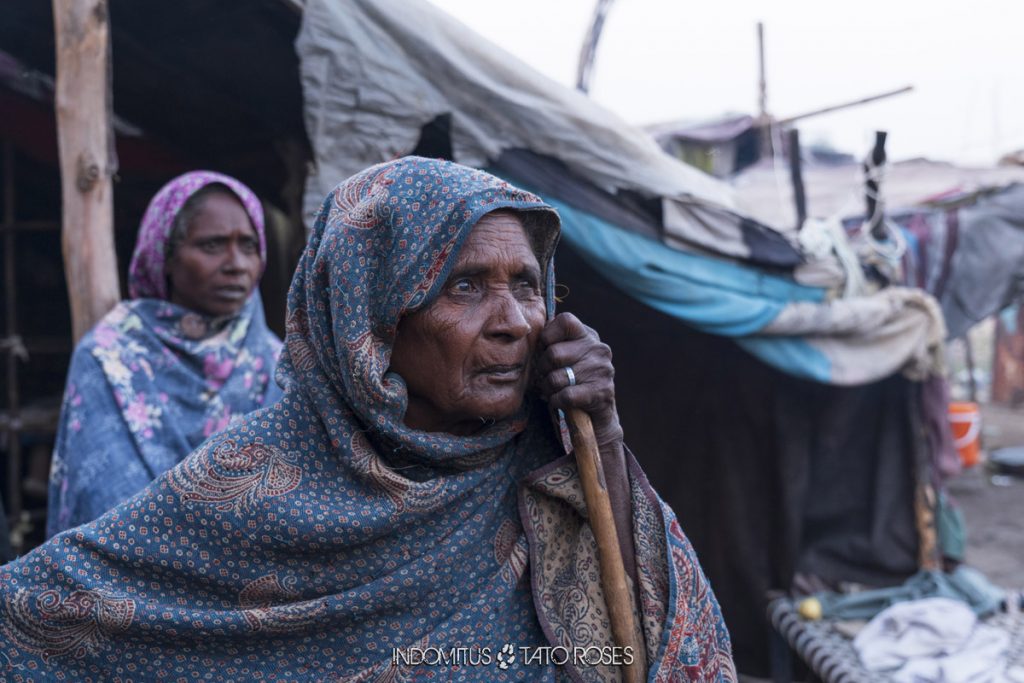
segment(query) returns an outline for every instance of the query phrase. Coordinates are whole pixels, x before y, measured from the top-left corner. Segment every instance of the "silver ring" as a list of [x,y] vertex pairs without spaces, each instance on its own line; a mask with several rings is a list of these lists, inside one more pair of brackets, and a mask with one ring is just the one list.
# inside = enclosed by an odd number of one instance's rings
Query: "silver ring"
[[576,386],[576,378],[573,369],[567,366],[564,369],[567,375],[568,381],[568,386]]

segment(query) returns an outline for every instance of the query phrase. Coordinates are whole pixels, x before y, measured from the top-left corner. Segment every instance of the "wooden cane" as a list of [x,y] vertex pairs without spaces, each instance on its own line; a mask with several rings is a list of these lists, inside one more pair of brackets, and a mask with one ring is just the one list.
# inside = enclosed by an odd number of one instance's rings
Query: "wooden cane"
[[642,683],[646,678],[646,659],[639,623],[628,584],[610,499],[600,455],[590,417],[585,411],[570,408],[565,415],[577,462],[590,524],[598,546],[598,556],[602,588],[606,600],[613,638],[617,646],[631,648],[632,664],[623,664],[623,678],[626,683]]

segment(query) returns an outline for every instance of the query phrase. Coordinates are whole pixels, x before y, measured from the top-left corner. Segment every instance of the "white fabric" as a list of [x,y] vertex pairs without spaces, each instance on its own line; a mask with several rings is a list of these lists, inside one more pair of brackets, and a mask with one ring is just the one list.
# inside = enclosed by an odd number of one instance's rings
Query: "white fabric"
[[878,380],[900,371],[910,379],[919,380],[945,373],[944,349],[945,327],[941,311],[935,299],[920,289],[891,287],[867,296],[821,302],[797,302],[788,304],[759,334],[802,337],[827,357],[831,368],[830,383],[841,385],[856,385]]
[[[863,295],[866,291],[865,280],[859,259],[849,241],[845,231],[837,218],[829,219],[807,219],[798,236],[800,249],[809,262],[797,269],[796,279],[803,284],[833,288],[837,284],[833,278],[837,270],[841,273],[842,297],[847,298]],[[832,262],[833,256],[840,269],[823,267]],[[824,278],[815,280],[815,273],[825,273]]]
[[853,643],[866,669],[876,672],[885,672],[897,683],[1008,683],[1013,680],[1006,675],[1006,653],[1010,643],[1009,635],[1004,631],[979,623],[971,609],[963,602],[946,598],[929,598],[920,600],[898,603],[881,612],[858,634]]

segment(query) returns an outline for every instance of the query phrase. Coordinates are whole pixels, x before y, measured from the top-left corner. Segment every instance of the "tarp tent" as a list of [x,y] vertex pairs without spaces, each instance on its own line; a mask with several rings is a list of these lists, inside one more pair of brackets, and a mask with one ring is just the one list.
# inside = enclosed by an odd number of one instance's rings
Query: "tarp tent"
[[[772,273],[801,263],[797,248],[780,233],[738,211],[730,187],[666,155],[651,138],[577,92],[550,81],[425,2],[307,2],[297,48],[300,57],[307,122],[317,170],[307,179],[306,204],[308,216],[336,183],[367,164],[414,151],[427,132],[426,148],[448,150],[456,161],[494,170],[541,192],[559,204],[567,223],[566,242],[593,255],[615,251],[618,264],[636,276],[616,278],[617,285],[632,287],[634,296],[656,307],[685,307],[691,312],[676,315],[697,324],[708,321],[709,331],[743,338],[752,352],[788,371],[822,381],[848,384],[883,378],[906,365],[927,365],[936,347],[929,303],[910,294],[892,296],[884,314],[876,301],[855,300],[815,307],[815,323],[807,324],[807,306],[790,308],[796,302],[824,303],[827,293],[821,288],[802,288]],[[886,324],[901,328],[903,346],[884,354],[891,363],[867,367],[855,348],[897,335]],[[764,308],[755,320],[748,319],[750,305],[706,315],[702,305],[724,298],[729,287]],[[590,222],[574,230],[573,212],[582,205],[591,209]],[[832,338],[840,328],[846,344],[814,343],[817,331]],[[764,267],[744,275],[723,258]],[[662,246],[723,257],[701,261]],[[630,228],[626,234],[602,230],[608,223]],[[610,211],[614,204],[632,204],[633,211]],[[591,197],[604,193],[604,202],[591,203]],[[691,293],[703,294],[698,301],[687,300]],[[642,243],[636,236],[657,237]],[[772,340],[751,338],[771,334]]]
[[886,583],[899,580],[917,568],[919,550],[913,510],[916,474],[928,467],[929,446],[923,439],[922,383],[939,371],[943,327],[934,302],[920,291],[895,289],[870,297],[832,301],[827,287],[799,285],[790,275],[794,266],[807,266],[791,240],[739,210],[730,188],[664,154],[651,139],[580,94],[550,81],[424,2],[313,0],[306,3],[298,41],[306,116],[317,171],[307,181],[306,208],[311,212],[336,182],[369,164],[407,153],[439,155],[484,168],[537,192],[558,207],[565,227],[557,265],[559,281],[569,288],[563,304],[599,330],[615,351],[619,400],[627,438],[657,488],[676,509],[722,601],[741,668],[762,672],[767,666],[767,630],[761,612],[766,590],[789,587],[796,571],[834,580]]
[[[597,328],[615,349],[620,408],[629,442],[657,488],[676,509],[724,606],[741,668],[752,671],[766,667],[767,626],[761,612],[766,589],[789,587],[797,570],[829,578],[888,584],[914,572],[919,553],[913,507],[918,471],[925,467],[929,448],[922,438],[921,382],[913,381],[934,374],[942,327],[925,297],[903,290],[857,300],[829,300],[826,287],[798,285],[789,274],[803,259],[791,240],[738,209],[730,188],[668,157],[646,136],[579,94],[546,79],[426,3],[401,0],[321,0],[305,3],[264,0],[221,7],[194,0],[169,5],[111,0],[115,110],[186,160],[233,172],[287,211],[308,138],[313,164],[304,201],[307,216],[338,181],[370,164],[410,152],[445,156],[491,170],[539,192],[559,207],[566,225],[557,265],[560,281],[569,288],[563,305]],[[53,74],[50,3],[24,3],[0,34],[1,47],[33,68]]]

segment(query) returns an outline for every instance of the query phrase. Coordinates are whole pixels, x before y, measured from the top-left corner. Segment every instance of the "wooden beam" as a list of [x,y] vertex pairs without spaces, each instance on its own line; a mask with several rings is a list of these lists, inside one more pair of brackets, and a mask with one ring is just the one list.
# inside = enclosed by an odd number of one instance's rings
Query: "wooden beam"
[[[17,258],[15,233],[11,227],[15,218],[16,185],[15,180],[15,155],[13,143],[4,139],[2,146],[3,180],[3,203],[4,207],[2,219],[5,229],[3,237],[4,253],[4,270],[5,336],[0,339],[0,354],[6,355],[5,378],[7,382],[7,411],[16,419],[20,410],[20,396],[18,379],[18,363],[27,359],[19,334],[16,290],[16,266]],[[14,524],[20,519],[22,510],[22,460],[19,433],[8,424],[6,434],[7,439],[6,468],[7,480],[6,503],[10,512],[10,523]],[[22,548],[16,536],[13,550],[20,553]]]
[[110,30],[107,0],[53,0],[57,72],[55,99],[62,189],[62,248],[72,316],[73,339],[76,343],[93,325],[119,301],[120,295],[113,231],[112,177],[118,170],[112,128],[112,101],[110,70]]
[[802,164],[801,149],[798,129],[794,128],[788,131],[788,151],[790,171],[796,216],[796,230],[800,232],[806,220],[807,212],[805,188],[802,173]]
[[978,388],[975,373],[976,368],[972,344],[969,332],[964,334],[963,338],[965,354],[965,361],[968,377],[969,400],[974,403],[978,403]]
[[800,120],[850,108],[873,102],[913,91],[913,86],[909,85],[898,89],[859,99],[806,112],[778,120],[776,124],[780,126],[788,126]]
[[759,120],[763,122],[767,121],[769,117],[767,102],[767,89],[765,63],[764,36],[764,26],[762,22],[757,22],[757,31],[758,61],[759,72],[758,91],[758,98],[759,108],[758,112]]
[[762,22],[757,22],[757,33],[758,67],[759,74],[758,89],[758,115],[757,120],[760,154],[761,158],[768,159],[772,158],[774,154],[774,142],[772,138],[773,130],[773,121],[768,111],[765,53],[764,26]]
[[597,49],[605,21],[610,10],[615,0],[596,0],[592,16],[591,24],[582,44],[577,66],[576,89],[584,93],[589,93],[590,81],[592,76]]

